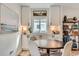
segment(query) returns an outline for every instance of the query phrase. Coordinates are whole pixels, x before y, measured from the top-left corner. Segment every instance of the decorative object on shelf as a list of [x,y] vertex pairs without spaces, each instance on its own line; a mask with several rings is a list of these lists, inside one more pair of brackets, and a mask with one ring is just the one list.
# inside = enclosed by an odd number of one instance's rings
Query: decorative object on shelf
[[68,21],[67,20],[67,16],[64,16],[64,22]]
[[32,36],[31,38],[30,36],[30,40],[34,40],[33,41],[37,40],[37,37],[36,36]]
[[64,21],[62,22],[67,23],[74,23],[78,22],[76,17],[71,18],[67,18],[67,16],[64,16]]
[[50,32],[52,35],[52,37],[56,37],[57,33],[59,36],[60,32],[60,27],[56,25],[52,26],[51,24],[50,28]]
[[79,25],[75,24],[73,26],[72,24],[72,29],[79,29]]
[[68,17],[67,22],[74,22],[73,18],[69,18]]
[[70,35],[77,36],[79,35],[79,32],[77,31],[72,31],[72,34]]
[[73,20],[76,21],[78,19],[75,17],[73,17]]
[[28,29],[31,34],[32,32],[32,27],[29,27]]
[[69,32],[68,31],[64,31],[63,38],[63,45],[64,45],[69,41],[71,40],[69,34]]
[[73,39],[73,41],[72,50],[75,50],[73,48],[77,48],[77,44],[75,39]]
[[62,25],[65,27],[63,28],[64,30],[69,29],[69,26],[67,25]]

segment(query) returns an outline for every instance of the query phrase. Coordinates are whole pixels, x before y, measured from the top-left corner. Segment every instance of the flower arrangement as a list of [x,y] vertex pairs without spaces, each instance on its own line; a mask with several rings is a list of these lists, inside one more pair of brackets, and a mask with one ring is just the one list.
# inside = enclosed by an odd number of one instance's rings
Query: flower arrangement
[[28,29],[31,34],[32,32],[32,27],[29,27]]

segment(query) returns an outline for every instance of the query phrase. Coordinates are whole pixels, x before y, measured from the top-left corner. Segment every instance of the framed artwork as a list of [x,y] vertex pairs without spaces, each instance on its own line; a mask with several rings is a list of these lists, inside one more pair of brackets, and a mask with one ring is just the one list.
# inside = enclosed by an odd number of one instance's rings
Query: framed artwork
[[47,16],[47,10],[33,10],[33,16]]
[[1,18],[0,16],[0,21],[1,31],[0,32],[13,32],[18,31],[19,21],[19,17],[17,13],[13,10],[9,8],[3,4],[1,4],[0,8]]

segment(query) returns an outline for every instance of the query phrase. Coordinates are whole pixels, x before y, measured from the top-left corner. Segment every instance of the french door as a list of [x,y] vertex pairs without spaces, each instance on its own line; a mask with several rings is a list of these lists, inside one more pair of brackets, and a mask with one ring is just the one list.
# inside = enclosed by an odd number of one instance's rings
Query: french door
[[33,22],[33,33],[46,33],[47,31],[47,19],[34,19]]

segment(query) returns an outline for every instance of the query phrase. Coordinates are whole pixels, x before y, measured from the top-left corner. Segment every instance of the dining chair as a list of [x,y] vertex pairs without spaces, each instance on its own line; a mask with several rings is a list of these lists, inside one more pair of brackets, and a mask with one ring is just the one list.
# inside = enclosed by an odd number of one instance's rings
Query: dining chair
[[71,54],[72,47],[73,41],[68,41],[65,45],[63,50],[62,51],[62,56],[70,56]]
[[40,56],[40,53],[38,47],[35,42],[34,42],[31,40],[29,40],[29,49],[31,56]]
[[[39,42],[39,46],[47,46],[48,42],[49,41],[45,39],[41,39]],[[47,56],[48,54],[47,55],[47,50],[45,49],[38,49],[40,50],[40,54],[43,56]]]
[[[35,42],[38,47],[41,46],[46,46],[47,44],[47,40],[41,40],[37,39],[39,40],[32,41]],[[39,47],[39,49],[41,56],[46,56],[47,54],[47,50],[45,49],[40,49]]]
[[36,43],[37,48],[38,48],[41,56],[43,56],[47,55],[47,53],[46,49],[41,49],[37,47],[42,46],[46,46],[47,44],[47,40],[45,39],[40,39],[36,36],[31,35],[33,36],[30,37],[30,41],[34,43],[35,45]]
[[42,46],[47,46],[48,42],[49,41],[45,39],[41,39],[39,42],[39,45]]
[[40,40],[39,39],[32,42],[34,42],[38,45],[36,46],[40,46]]
[[[49,40],[49,44],[48,42],[49,47],[54,47],[54,48],[62,46],[62,42],[58,40]],[[57,56],[55,55],[60,56],[61,54],[60,49],[50,49],[50,55],[54,55]]]

